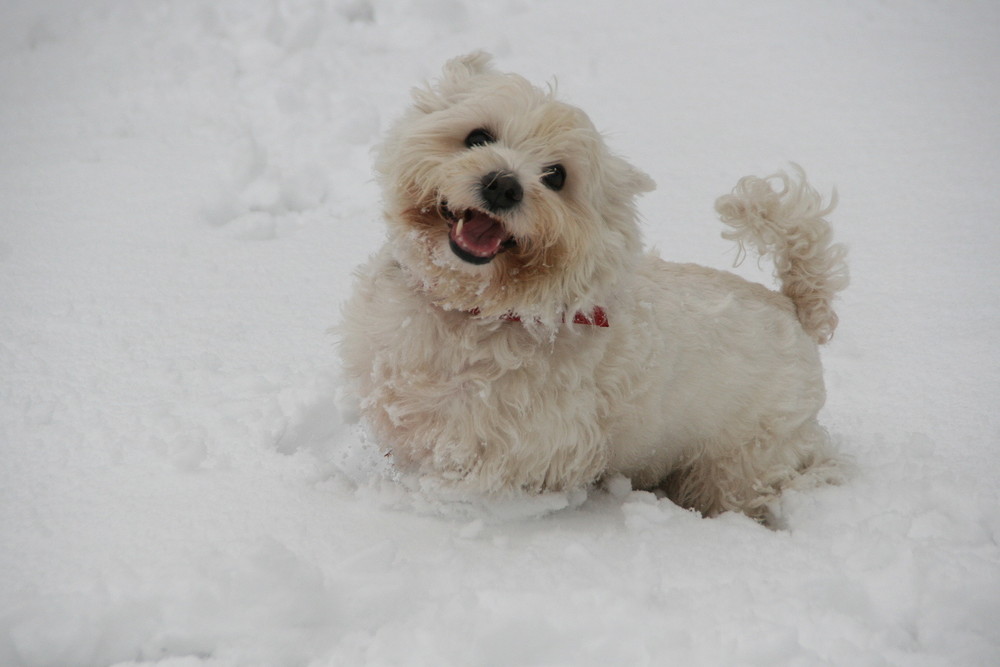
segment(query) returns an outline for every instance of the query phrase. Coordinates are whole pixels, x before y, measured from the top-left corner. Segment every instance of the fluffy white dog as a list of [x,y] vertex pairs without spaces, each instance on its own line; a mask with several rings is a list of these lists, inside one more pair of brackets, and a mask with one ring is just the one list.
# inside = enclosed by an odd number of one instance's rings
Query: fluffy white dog
[[746,177],[715,205],[732,238],[774,258],[780,294],[729,273],[694,265],[669,263],[642,251],[633,199],[654,186],[650,178],[610,152],[585,114],[515,75],[496,72],[486,54],[476,53],[447,62],[439,82],[413,92],[414,106],[394,127],[381,149],[376,165],[384,191],[388,242],[359,272],[356,292],[346,306],[340,340],[346,374],[361,398],[362,412],[379,442],[397,465],[483,492],[565,490],[621,474],[637,488],[661,488],[678,503],[710,515],[733,509],[761,518],[783,487],[835,480],[838,469],[816,415],[826,399],[817,345],[830,339],[837,322],[830,300],[848,282],[842,246],[834,245],[819,195],[799,176]]

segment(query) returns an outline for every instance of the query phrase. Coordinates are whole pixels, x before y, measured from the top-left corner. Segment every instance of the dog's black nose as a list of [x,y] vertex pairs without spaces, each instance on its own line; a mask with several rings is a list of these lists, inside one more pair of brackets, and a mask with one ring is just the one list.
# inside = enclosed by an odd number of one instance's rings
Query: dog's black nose
[[495,171],[484,176],[481,180],[481,194],[488,208],[495,212],[506,210],[514,207],[523,199],[523,189],[516,177],[509,173],[500,171]]

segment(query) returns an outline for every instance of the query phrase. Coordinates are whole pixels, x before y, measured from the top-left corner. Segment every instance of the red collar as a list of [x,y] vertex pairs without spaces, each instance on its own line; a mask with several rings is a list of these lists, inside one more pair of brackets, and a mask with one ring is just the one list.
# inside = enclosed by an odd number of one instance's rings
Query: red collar
[[[574,324],[592,325],[605,328],[610,326],[605,310],[599,306],[594,308],[589,316],[582,312],[576,312],[572,320]],[[517,315],[513,313],[506,313],[500,317],[501,320],[513,322],[522,322],[521,318]],[[479,308],[467,312],[472,315],[479,315]]]

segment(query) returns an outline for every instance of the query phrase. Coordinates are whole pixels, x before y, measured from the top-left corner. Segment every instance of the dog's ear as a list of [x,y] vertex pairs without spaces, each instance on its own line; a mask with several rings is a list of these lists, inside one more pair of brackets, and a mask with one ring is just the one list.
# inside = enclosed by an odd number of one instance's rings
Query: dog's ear
[[450,59],[443,67],[443,74],[442,85],[446,82],[459,85],[471,78],[482,74],[496,72],[492,65],[493,56],[486,52],[479,50]]
[[469,81],[478,76],[496,72],[492,65],[492,55],[482,51],[477,51],[451,59],[445,63],[442,76],[436,83],[425,88],[416,88],[412,90],[412,95],[416,108],[423,113],[429,113],[446,108],[452,104],[457,96],[467,89]]
[[610,177],[615,187],[631,196],[637,195],[655,190],[656,184],[652,178],[620,157],[612,155],[609,162]]

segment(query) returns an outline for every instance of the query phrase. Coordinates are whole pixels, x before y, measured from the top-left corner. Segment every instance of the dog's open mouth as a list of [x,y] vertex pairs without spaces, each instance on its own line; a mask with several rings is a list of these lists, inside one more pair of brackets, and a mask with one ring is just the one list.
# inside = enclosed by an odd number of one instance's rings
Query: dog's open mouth
[[448,222],[450,246],[453,252],[464,261],[475,264],[486,264],[493,260],[500,252],[516,245],[516,241],[506,229],[501,221],[480,210],[472,208],[457,212],[451,210],[446,204],[442,203],[439,207],[440,215]]

